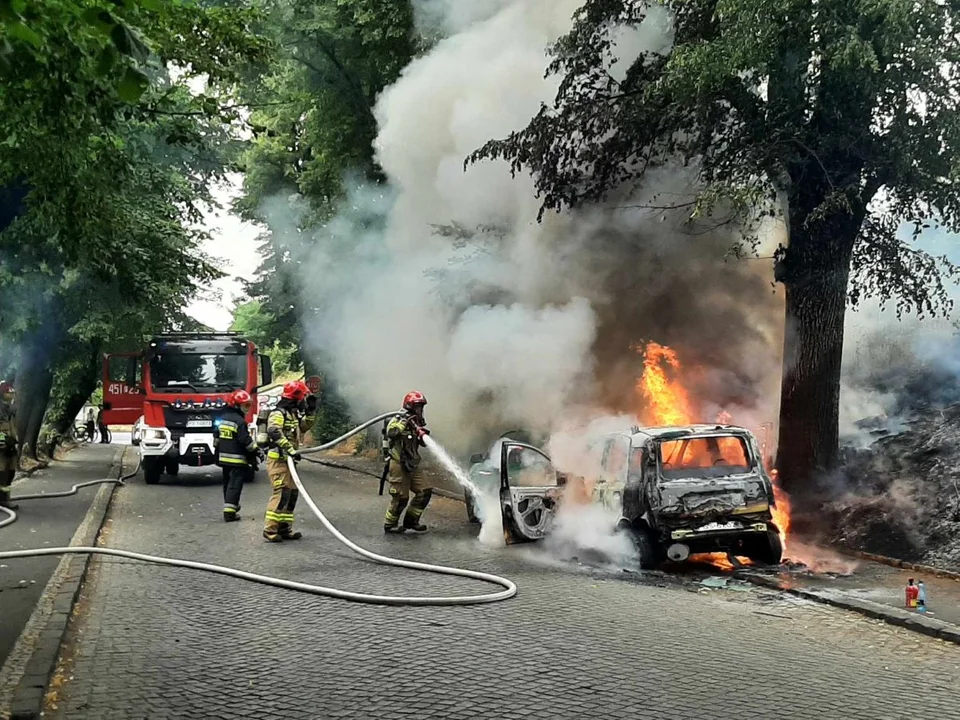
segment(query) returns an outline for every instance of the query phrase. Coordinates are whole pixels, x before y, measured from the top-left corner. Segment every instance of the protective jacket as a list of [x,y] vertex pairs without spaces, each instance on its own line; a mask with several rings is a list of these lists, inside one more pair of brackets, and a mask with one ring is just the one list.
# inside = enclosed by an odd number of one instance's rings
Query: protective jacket
[[257,450],[256,440],[251,437],[243,412],[236,408],[229,408],[222,417],[217,436],[217,465],[221,467],[236,467],[249,465]]
[[389,455],[394,464],[410,473],[419,466],[420,458],[419,449],[422,443],[417,434],[414,418],[410,415],[396,415],[388,424],[386,430],[386,436],[389,443]]
[[303,435],[313,427],[315,420],[315,413],[308,410],[302,417],[295,404],[282,400],[274,410],[270,412],[267,422],[267,436],[271,447],[267,454],[268,459],[282,460],[289,454],[293,454],[299,448]]
[[15,411],[12,405],[6,403],[0,402],[0,454],[8,456],[16,455],[18,447],[18,441],[16,427],[16,416]]

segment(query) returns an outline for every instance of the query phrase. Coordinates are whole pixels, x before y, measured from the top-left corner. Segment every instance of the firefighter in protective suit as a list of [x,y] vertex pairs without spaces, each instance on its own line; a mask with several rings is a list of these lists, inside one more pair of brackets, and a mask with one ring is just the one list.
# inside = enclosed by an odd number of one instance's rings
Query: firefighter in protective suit
[[260,452],[255,440],[250,434],[246,421],[246,417],[252,408],[252,398],[248,392],[241,389],[231,394],[228,400],[228,408],[220,420],[217,439],[217,465],[223,469],[223,495],[224,499],[223,518],[226,523],[239,520],[240,499],[244,483],[250,479],[254,471],[253,464]]
[[19,446],[16,428],[16,416],[14,406],[14,388],[11,382],[4,381],[0,383],[0,506],[16,510],[16,505],[10,502],[10,495],[12,484],[19,466]]
[[267,454],[267,474],[272,486],[272,493],[268,502],[263,533],[265,539],[270,542],[301,539],[302,533],[293,531],[294,513],[299,493],[288,468],[286,458],[291,457],[295,462],[303,458],[298,450],[302,434],[307,432],[314,425],[317,403],[316,396],[310,395],[307,386],[302,381],[292,381],[284,386],[281,399],[274,410],[270,412],[267,422],[267,435],[270,448]]
[[[423,412],[427,401],[424,395],[416,390],[405,395],[402,408],[405,412],[396,416],[388,423],[385,434],[389,445],[389,477],[391,502],[385,514],[384,531],[389,534],[402,533],[406,530],[424,532],[428,528],[419,521],[432,496],[432,488],[425,487],[423,477],[419,468],[420,460],[419,448],[425,445],[423,438],[429,434]],[[401,526],[399,519],[405,508],[407,509]],[[411,502],[409,497],[411,490],[415,494]]]

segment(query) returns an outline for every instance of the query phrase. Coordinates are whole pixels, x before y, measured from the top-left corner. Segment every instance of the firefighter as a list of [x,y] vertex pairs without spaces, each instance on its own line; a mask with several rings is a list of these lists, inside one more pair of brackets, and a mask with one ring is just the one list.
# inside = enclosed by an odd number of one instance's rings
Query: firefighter
[[309,394],[309,388],[301,381],[291,381],[284,386],[280,400],[268,416],[267,431],[269,450],[267,454],[267,474],[272,486],[272,493],[268,502],[263,533],[265,540],[275,543],[284,540],[299,540],[303,534],[293,531],[294,513],[299,494],[286,462],[288,456],[298,462],[302,457],[298,449],[302,435],[312,428],[315,420],[317,397]]
[[[432,488],[426,487],[419,466],[420,461],[419,448],[425,445],[424,437],[429,434],[423,414],[427,401],[424,395],[416,390],[405,395],[402,407],[405,412],[394,417],[387,425],[386,436],[389,446],[389,476],[391,501],[385,514],[384,531],[389,534],[398,534],[408,530],[423,532],[428,528],[419,521],[432,496]],[[399,517],[407,507],[402,526]],[[411,491],[415,494],[411,502],[409,496]]]
[[14,406],[14,388],[11,382],[5,381],[0,381],[0,506],[15,510],[18,506],[10,502],[10,495],[12,484],[19,466],[19,446],[16,428],[16,416]]
[[240,499],[244,483],[250,479],[259,450],[255,440],[250,434],[246,421],[246,417],[252,408],[252,398],[248,392],[242,389],[234,392],[228,398],[228,408],[220,421],[217,438],[217,463],[223,470],[223,495],[224,499],[223,518],[226,523],[239,520]]

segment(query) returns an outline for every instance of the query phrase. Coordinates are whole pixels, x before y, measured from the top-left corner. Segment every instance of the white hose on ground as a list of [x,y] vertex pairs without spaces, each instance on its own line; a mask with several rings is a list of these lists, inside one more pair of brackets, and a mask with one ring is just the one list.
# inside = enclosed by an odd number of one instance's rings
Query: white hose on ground
[[[352,551],[376,563],[434,573],[474,579],[501,586],[503,590],[489,594],[445,597],[419,596],[386,596],[355,592],[283,579],[212,564],[156,556],[105,547],[60,547],[0,552],[0,560],[66,554],[95,554],[115,556],[167,566],[201,570],[281,588],[368,604],[407,606],[455,606],[497,602],[513,597],[517,591],[516,585],[506,578],[483,572],[397,559],[377,554],[362,548],[345,537],[323,514],[303,485],[293,461],[287,457],[287,464],[303,499],[328,531]],[[323,445],[302,450],[302,454],[313,453],[332,448],[355,434],[378,422],[396,415],[395,411],[376,417],[353,429],[341,437]],[[74,485],[71,490],[57,493],[20,496],[11,500],[22,500],[73,495],[82,487],[104,483],[124,484],[125,479],[134,475],[136,471],[117,480],[96,480]],[[12,523],[18,518],[14,510],[0,507],[10,517],[0,522],[0,528]]]

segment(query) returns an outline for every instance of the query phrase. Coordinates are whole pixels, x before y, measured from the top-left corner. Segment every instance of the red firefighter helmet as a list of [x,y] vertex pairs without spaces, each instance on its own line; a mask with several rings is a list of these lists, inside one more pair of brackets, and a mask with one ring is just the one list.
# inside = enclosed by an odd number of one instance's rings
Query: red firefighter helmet
[[407,410],[411,410],[418,405],[423,406],[427,404],[427,400],[423,393],[416,391],[412,391],[407,393],[403,400],[403,409]]
[[291,400],[298,402],[306,398],[310,393],[309,389],[303,381],[292,381],[285,384],[282,393],[282,398]]
[[246,390],[238,389],[231,394],[228,399],[228,404],[236,408],[240,408],[245,404],[252,403],[252,397]]

